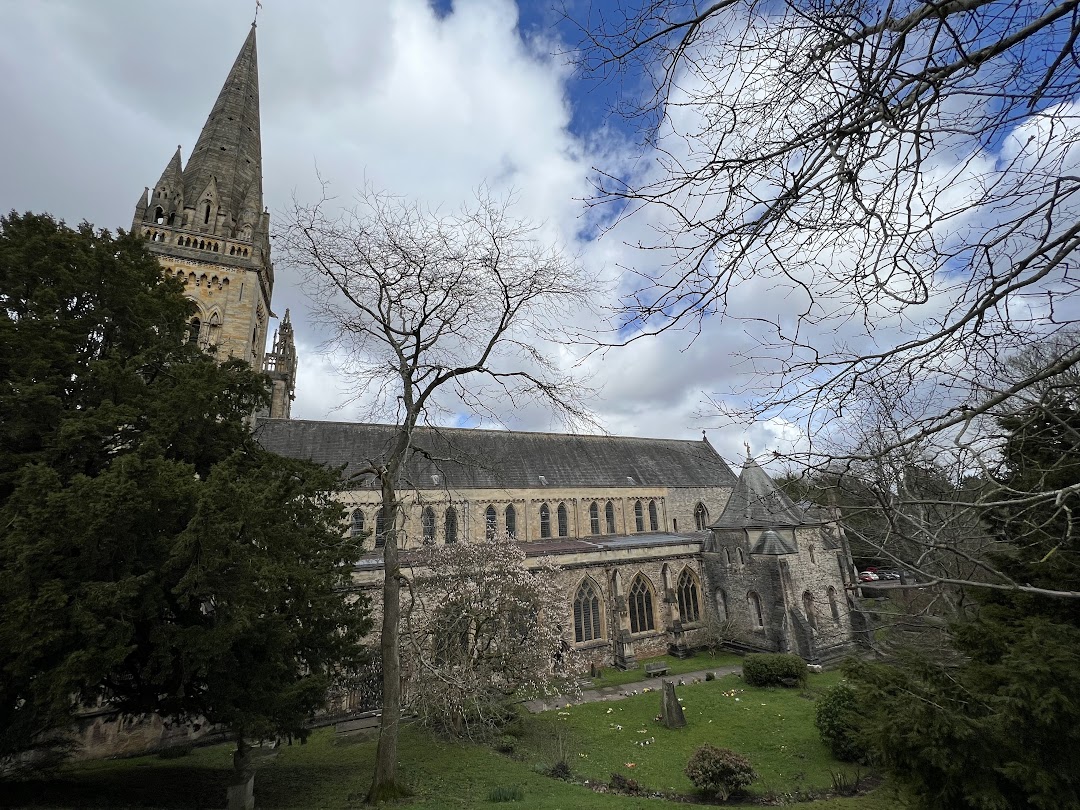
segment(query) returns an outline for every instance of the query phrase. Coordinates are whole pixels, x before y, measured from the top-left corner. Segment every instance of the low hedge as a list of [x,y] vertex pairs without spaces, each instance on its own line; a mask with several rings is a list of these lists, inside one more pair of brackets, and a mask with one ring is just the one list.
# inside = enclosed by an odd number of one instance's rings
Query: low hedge
[[797,655],[787,654],[751,654],[744,658],[742,670],[744,681],[749,685],[763,687],[781,686],[788,687],[802,687],[806,685],[808,673],[805,661]]

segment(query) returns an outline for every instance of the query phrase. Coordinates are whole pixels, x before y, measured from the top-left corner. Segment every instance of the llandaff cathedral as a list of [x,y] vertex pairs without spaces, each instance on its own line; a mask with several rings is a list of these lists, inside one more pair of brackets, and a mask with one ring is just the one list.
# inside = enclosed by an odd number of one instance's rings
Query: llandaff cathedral
[[[482,543],[495,535],[521,542],[530,560],[557,567],[565,599],[550,608],[568,644],[599,665],[635,666],[637,659],[666,652],[689,653],[719,623],[728,639],[745,650],[792,651],[811,661],[831,660],[851,648],[853,633],[849,594],[856,584],[842,531],[831,516],[814,514],[794,504],[751,458],[736,476],[708,441],[454,429],[420,429],[414,443],[421,450],[408,465],[403,549],[429,544]],[[267,212],[263,201],[256,30],[253,24],[184,167],[179,147],[152,190],[146,188],[136,207],[132,232],[142,234],[167,273],[181,279],[197,308],[189,336],[220,358],[242,358],[269,375],[274,390],[270,410],[255,421],[258,440],[273,452],[343,467],[345,476],[379,458],[391,444],[394,426],[290,420],[298,360],[287,310],[266,352],[274,279]],[[373,549],[357,564],[358,585],[377,589],[382,579],[380,493],[374,484],[361,484],[343,495],[350,533],[371,532]]]

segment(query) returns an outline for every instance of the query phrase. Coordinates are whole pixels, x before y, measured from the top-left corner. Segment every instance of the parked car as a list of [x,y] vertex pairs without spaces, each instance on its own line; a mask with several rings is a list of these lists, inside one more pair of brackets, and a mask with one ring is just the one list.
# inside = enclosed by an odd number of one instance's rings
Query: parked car
[[879,580],[879,576],[875,572],[869,571],[863,571],[858,573],[858,577],[859,581],[864,582],[871,582]]
[[900,572],[891,570],[887,571],[883,571],[879,570],[877,573],[878,578],[882,580],[900,580],[901,576]]

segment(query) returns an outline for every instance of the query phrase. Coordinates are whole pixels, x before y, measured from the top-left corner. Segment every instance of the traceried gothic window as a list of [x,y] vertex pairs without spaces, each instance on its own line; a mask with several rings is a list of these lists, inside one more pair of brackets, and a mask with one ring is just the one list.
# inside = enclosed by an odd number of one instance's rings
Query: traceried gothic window
[[607,534],[615,534],[616,532],[615,513],[613,503],[608,501],[605,507],[606,530]]
[[494,540],[496,536],[497,524],[496,509],[490,504],[485,511],[485,536],[487,540]]
[[679,577],[676,590],[679,612],[683,623],[693,623],[700,620],[700,609],[698,587],[696,580],[688,569],[684,569]]
[[559,503],[557,510],[558,532],[558,537],[568,537],[568,511],[566,505],[563,503]]
[[591,579],[585,579],[579,587],[575,596],[573,605],[574,615],[575,641],[581,643],[596,640],[602,638],[601,611],[601,602],[596,588]]
[[659,531],[658,509],[655,501],[649,501],[649,517],[650,531],[654,532]]
[[635,532],[644,532],[644,508],[641,501],[636,501],[634,508],[635,518]]
[[597,502],[592,502],[589,508],[590,522],[590,533],[593,535],[600,535],[600,523],[599,508]]
[[516,537],[516,512],[513,505],[507,505],[505,512],[505,521],[507,537],[512,539]]
[[631,586],[628,597],[630,614],[631,632],[636,633],[651,631],[655,629],[652,589],[643,576],[639,574],[635,578]]
[[456,543],[458,539],[458,518],[456,509],[449,507],[445,513],[445,543],[448,544]]
[[541,538],[551,538],[551,526],[550,509],[547,503],[543,503],[540,507],[540,534]]
[[422,539],[424,544],[431,544],[435,542],[436,526],[436,516],[433,508],[429,506],[423,510],[421,519],[422,527]]
[[764,622],[761,601],[759,595],[755,592],[749,592],[747,596],[748,607],[752,626],[758,628],[764,628]]
[[702,531],[706,530],[708,523],[708,513],[704,504],[699,502],[695,510],[694,515],[695,523],[697,530]]
[[352,512],[351,521],[350,536],[354,538],[358,537],[363,534],[365,527],[365,517],[364,513],[361,509],[357,509]]

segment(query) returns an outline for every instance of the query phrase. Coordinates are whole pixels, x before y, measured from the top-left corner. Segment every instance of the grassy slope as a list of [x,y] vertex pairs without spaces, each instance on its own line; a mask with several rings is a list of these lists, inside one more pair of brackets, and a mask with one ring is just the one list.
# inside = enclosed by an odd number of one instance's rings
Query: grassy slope
[[[537,763],[550,762],[561,744],[577,776],[606,782],[614,769],[657,789],[691,790],[682,770],[693,746],[704,740],[732,747],[748,755],[764,778],[754,789],[789,792],[796,787],[828,787],[828,768],[838,768],[817,739],[812,723],[812,702],[788,690],[745,690],[738,701],[721,694],[739,686],[736,678],[679,688],[689,724],[687,729],[671,733],[651,720],[659,708],[659,696],[654,692],[617,702],[575,707],[567,716],[554,713],[524,719],[518,759],[502,756],[480,746],[431,739],[418,729],[404,729],[401,750],[401,774],[417,788],[417,796],[406,805],[413,810],[482,807],[527,807],[539,810],[640,809],[686,808],[687,804],[596,794],[586,788],[551,779],[534,771]],[[0,786],[4,806],[95,807],[222,807],[231,767],[231,746],[214,746],[171,761],[150,757],[79,764],[52,779]],[[336,740],[330,729],[315,733],[307,745],[283,747],[277,758],[262,765],[255,781],[259,808],[358,808],[373,769],[374,743],[354,739]],[[902,806],[887,787],[867,796],[798,805],[807,810],[885,810]],[[495,805],[487,800],[491,789],[501,785],[521,785],[525,792],[524,803]],[[817,687],[836,679],[827,674],[811,681]],[[644,748],[632,744],[650,736],[657,742]],[[622,733],[610,728],[612,721],[623,725]]]

